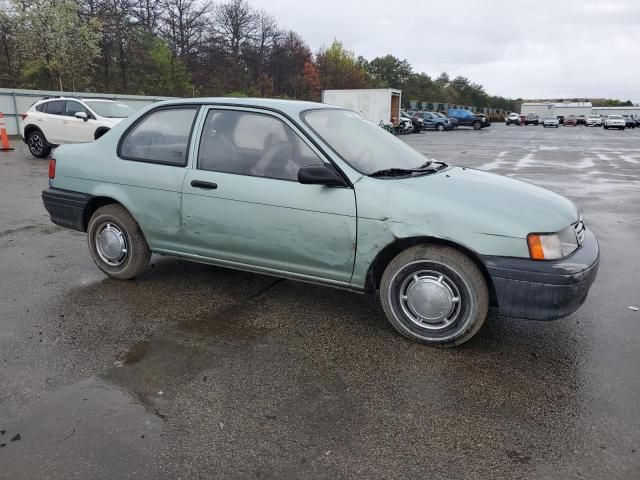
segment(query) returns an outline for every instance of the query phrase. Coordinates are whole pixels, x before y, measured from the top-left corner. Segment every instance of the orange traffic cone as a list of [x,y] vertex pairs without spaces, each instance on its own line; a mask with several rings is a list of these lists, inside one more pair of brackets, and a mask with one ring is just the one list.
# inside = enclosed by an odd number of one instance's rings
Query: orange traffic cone
[[14,149],[10,147],[8,136],[5,127],[3,118],[4,118],[2,113],[0,111],[0,144],[1,146],[0,151],[9,151],[14,150]]

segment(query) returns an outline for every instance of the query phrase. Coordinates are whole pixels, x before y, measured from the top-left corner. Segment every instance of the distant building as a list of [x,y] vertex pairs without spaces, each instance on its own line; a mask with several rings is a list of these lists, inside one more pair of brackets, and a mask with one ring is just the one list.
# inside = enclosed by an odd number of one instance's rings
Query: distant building
[[576,116],[582,115],[586,116],[594,114],[601,115],[607,115],[611,114],[640,116],[640,106],[610,107],[593,107],[591,102],[523,102],[521,108],[521,114],[525,115],[531,113],[535,113],[540,116],[550,115],[551,116],[562,116],[566,117],[571,115]]
[[586,116],[592,114],[593,107],[591,102],[571,102],[563,103],[541,102],[523,102],[521,108],[521,114],[526,115],[530,113],[535,113],[541,116],[549,115],[554,116],[564,116],[564,117],[572,115],[577,116],[582,115]]

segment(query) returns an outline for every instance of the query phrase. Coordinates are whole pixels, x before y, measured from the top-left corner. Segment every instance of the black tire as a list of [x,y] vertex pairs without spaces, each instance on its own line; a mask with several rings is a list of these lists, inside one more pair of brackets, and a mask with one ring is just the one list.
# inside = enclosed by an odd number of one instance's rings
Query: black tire
[[482,123],[479,121],[474,121],[472,124],[473,129],[476,130],[480,130],[482,127]]
[[124,207],[118,204],[109,204],[95,211],[90,220],[87,231],[87,238],[91,255],[95,263],[104,273],[113,278],[124,280],[132,279],[144,272],[148,266],[151,255],[150,249],[138,224]]
[[409,338],[426,344],[443,347],[451,347],[459,345],[467,341],[477,333],[487,318],[489,303],[489,290],[483,274],[478,267],[469,257],[452,247],[435,245],[419,245],[408,249],[397,255],[386,268],[381,279],[379,294],[380,302],[388,320],[399,333]]
[[440,123],[439,122],[436,126],[436,130],[440,132],[444,131],[445,129],[444,125]]
[[97,140],[110,130],[111,129],[105,128],[98,128],[94,134],[94,140]]
[[27,138],[27,144],[30,152],[34,157],[39,158],[43,158],[47,157],[50,153],[52,148],[47,141],[44,135],[41,131],[36,129],[30,132]]

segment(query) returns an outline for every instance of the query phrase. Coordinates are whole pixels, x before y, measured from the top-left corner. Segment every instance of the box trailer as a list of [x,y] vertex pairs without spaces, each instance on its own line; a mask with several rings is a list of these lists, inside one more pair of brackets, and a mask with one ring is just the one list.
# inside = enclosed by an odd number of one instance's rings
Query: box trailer
[[372,122],[378,125],[381,121],[386,124],[391,123],[398,125],[400,118],[401,96],[401,91],[394,89],[349,89],[345,90],[324,90],[322,93],[322,102],[328,104],[346,108],[358,112],[363,118]]

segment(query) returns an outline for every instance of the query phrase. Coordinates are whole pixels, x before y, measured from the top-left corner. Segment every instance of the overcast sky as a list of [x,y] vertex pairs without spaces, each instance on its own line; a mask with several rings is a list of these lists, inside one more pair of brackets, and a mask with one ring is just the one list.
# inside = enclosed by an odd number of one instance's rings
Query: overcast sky
[[515,98],[613,97],[640,103],[640,0],[543,0],[531,1],[497,0],[315,0],[249,0],[250,4],[271,13],[282,27],[300,33],[314,51],[336,39],[342,41],[346,48],[369,59],[390,53],[411,63],[416,71],[435,76],[445,70],[452,76],[460,74],[485,86],[487,93]]

